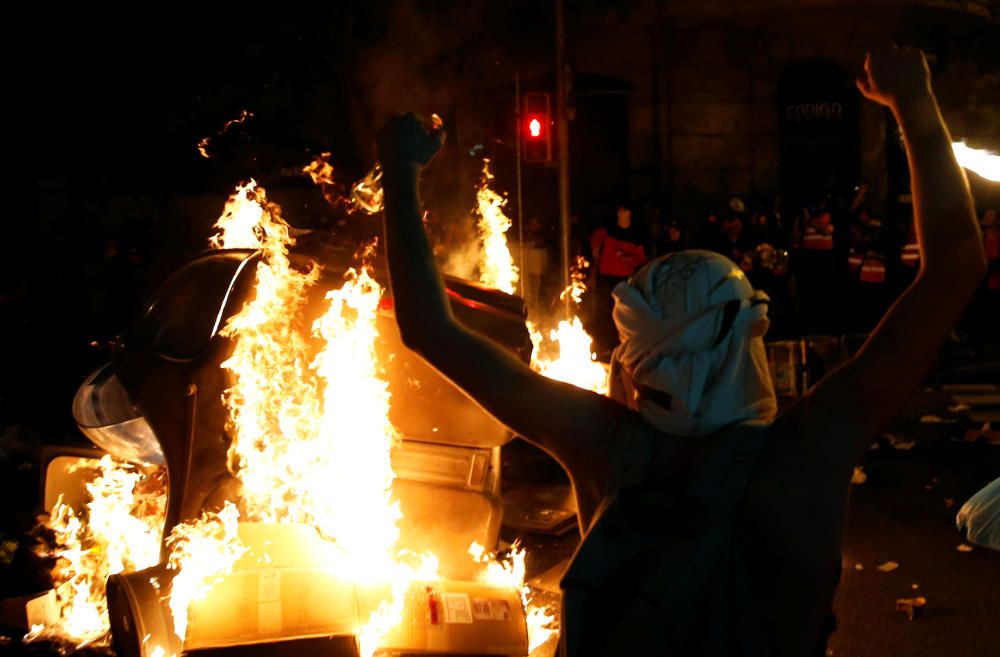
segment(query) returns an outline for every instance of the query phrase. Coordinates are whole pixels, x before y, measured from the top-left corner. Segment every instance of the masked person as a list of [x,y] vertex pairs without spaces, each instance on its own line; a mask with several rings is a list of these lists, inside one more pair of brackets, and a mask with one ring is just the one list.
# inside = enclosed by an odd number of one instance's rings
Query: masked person
[[[778,415],[766,368],[762,336],[767,327],[765,298],[752,290],[738,267],[720,256],[683,252],[652,262],[615,290],[622,344],[615,353],[616,401],[536,374],[506,351],[458,324],[452,316],[421,222],[417,175],[438,149],[442,136],[411,115],[390,120],[377,138],[385,183],[386,239],[396,314],[403,342],[513,431],[550,453],[568,472],[577,501],[583,542],[564,580],[564,653],[569,656],[630,654],[824,656],[832,602],[837,583],[847,495],[854,465],[904,404],[909,390],[919,386],[941,343],[985,272],[982,245],[965,176],[957,164],[931,88],[922,52],[896,49],[868,56],[859,87],[865,96],[892,109],[902,128],[909,154],[921,257],[921,274],[893,305],[859,353]],[[588,579],[585,566],[600,568],[603,562],[621,563],[620,577],[596,583],[591,598],[577,596],[576,582]],[[652,548],[622,557],[626,538],[645,533]],[[673,535],[697,537],[695,544],[670,543]],[[725,497],[730,506],[712,504]]]

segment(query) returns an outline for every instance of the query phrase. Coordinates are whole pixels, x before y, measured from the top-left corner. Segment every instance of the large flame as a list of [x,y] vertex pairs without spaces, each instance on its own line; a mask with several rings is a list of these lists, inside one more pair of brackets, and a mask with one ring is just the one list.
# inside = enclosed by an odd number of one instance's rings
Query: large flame
[[246,550],[237,534],[238,509],[229,501],[219,513],[205,513],[198,520],[177,525],[166,540],[170,550],[168,568],[178,571],[172,581],[169,602],[175,633],[182,642],[186,636],[188,621],[188,609],[191,603],[204,597],[211,588],[213,579],[230,573],[235,562]]
[[[146,474],[133,466],[116,461],[105,455],[97,464],[97,475],[86,487],[91,500],[84,509],[75,510],[60,500],[53,509],[47,524],[54,534],[54,547],[40,546],[41,555],[56,558],[53,580],[58,616],[54,623],[32,633],[31,638],[59,638],[79,646],[103,642],[109,629],[104,583],[109,575],[132,572],[158,563],[165,510],[164,480],[161,472]],[[92,459],[81,459],[80,468],[91,467]]]
[[489,160],[484,158],[483,182],[477,193],[477,201],[478,227],[483,244],[482,259],[480,266],[480,282],[510,294],[514,293],[519,274],[507,245],[506,233],[511,226],[511,220],[503,213],[503,208],[506,204],[506,199],[491,189],[488,182],[494,178],[489,169]]
[[210,242],[214,246],[258,249],[263,253],[256,270],[255,297],[231,318],[221,333],[234,339],[233,353],[221,366],[232,374],[233,384],[223,396],[230,413],[230,467],[243,483],[243,503],[249,520],[268,522],[311,522],[312,497],[307,486],[298,491],[300,466],[309,462],[308,450],[316,451],[321,404],[315,380],[305,374],[309,358],[307,342],[298,315],[306,300],[305,293],[318,279],[318,267],[302,273],[291,266],[287,249],[293,242],[276,206],[267,202],[265,194],[252,182],[237,189],[216,226],[221,230]]
[[607,368],[597,360],[597,356],[592,350],[592,338],[586,331],[579,317],[574,315],[568,320],[560,320],[555,327],[546,331],[529,323],[529,329],[533,345],[532,368],[547,377],[575,385],[605,396],[609,390]]
[[[216,248],[240,248],[258,251],[254,296],[221,330],[234,344],[223,366],[232,383],[222,396],[229,412],[229,467],[242,483],[241,499],[226,503],[223,509],[175,527],[167,541],[171,577],[169,605],[176,634],[184,642],[190,604],[204,597],[216,581],[230,572],[246,549],[237,533],[238,522],[303,523],[314,527],[332,544],[334,557],[322,566],[371,591],[386,591],[374,611],[356,630],[362,655],[370,657],[403,616],[405,595],[414,583],[439,580],[434,555],[410,553],[398,545],[400,510],[392,495],[391,450],[398,436],[388,420],[389,392],[376,356],[376,314],[383,291],[365,267],[346,272],[343,286],[327,292],[322,316],[312,321],[305,317],[307,294],[319,279],[319,266],[294,267],[287,250],[294,242],[277,206],[268,201],[264,190],[251,181],[231,195],[209,244]],[[79,644],[106,636],[108,626],[103,582],[109,574],[132,571],[158,564],[166,498],[162,484],[151,501],[132,493],[146,476],[132,466],[114,463],[107,457],[90,491],[93,498],[86,519],[64,505],[57,507],[50,522],[61,547],[53,553],[65,565],[58,589],[63,609],[59,624],[37,632],[70,638]],[[541,611],[533,611],[523,583],[523,551],[509,579],[485,580],[521,589],[531,622],[541,627],[550,623]],[[484,572],[505,568],[486,560]]]
[[[390,493],[394,477],[389,456],[397,435],[388,420],[389,396],[387,382],[379,377],[374,345],[377,338],[376,313],[383,290],[365,269],[348,271],[343,287],[326,293],[327,309],[311,328],[323,345],[316,357],[311,359],[300,316],[307,289],[317,281],[318,269],[301,272],[291,266],[286,248],[293,243],[276,207],[267,203],[262,191],[240,189],[227,207],[214,243],[227,247],[232,241],[264,252],[257,270],[256,297],[225,326],[224,333],[236,340],[233,354],[223,365],[234,378],[225,398],[231,414],[231,465],[244,486],[244,501],[250,521],[309,523],[337,545],[340,562],[327,565],[345,577],[366,585],[391,578],[393,599],[387,600],[359,632],[366,655],[372,653],[380,637],[399,621],[403,595],[414,577],[428,577],[428,572],[409,569],[394,560],[400,512]],[[244,218],[256,220],[255,228],[248,230]]]
[[[547,377],[575,385],[602,395],[608,394],[609,388],[607,368],[597,358],[593,350],[593,342],[577,313],[573,312],[568,319],[559,320],[554,327],[544,328],[529,321],[528,326],[533,346],[531,367]],[[583,272],[589,266],[585,259],[579,256],[571,274],[571,284],[559,296],[574,311],[579,307],[586,289]]]
[[963,142],[953,142],[952,148],[958,162],[961,166],[988,180],[995,182],[1000,182],[1000,156],[987,150],[971,148]]

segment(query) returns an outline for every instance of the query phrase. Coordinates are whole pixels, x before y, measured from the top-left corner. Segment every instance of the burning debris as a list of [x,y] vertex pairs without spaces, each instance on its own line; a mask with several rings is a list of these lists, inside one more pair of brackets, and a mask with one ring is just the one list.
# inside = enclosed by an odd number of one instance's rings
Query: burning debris
[[82,509],[73,509],[60,499],[52,510],[46,526],[51,532],[51,539],[41,543],[37,550],[41,556],[56,559],[52,575],[56,614],[31,633],[31,639],[59,639],[80,647],[104,641],[109,629],[105,584],[109,575],[140,570],[156,564],[159,560],[166,499],[165,473],[160,468],[147,473],[134,466],[104,456],[98,463],[91,459],[80,459],[75,469],[95,469],[95,477],[86,487],[91,501]]
[[924,610],[927,601],[924,596],[918,596],[911,598],[900,598],[896,600],[896,610],[905,613],[910,621],[921,616]]
[[383,206],[383,192],[381,184],[382,169],[377,163],[364,178],[354,184],[351,189],[351,199],[355,207],[371,215],[381,211]]
[[[217,136],[222,136],[228,131],[231,126],[244,123],[248,119],[254,117],[253,113],[243,109],[237,118],[227,121],[222,128],[217,134]],[[208,159],[212,157],[208,150],[211,141],[211,137],[205,137],[198,142],[197,149],[202,157]]]
[[[76,646],[108,641],[108,599],[131,587],[131,597],[161,608],[172,636],[140,637],[139,655],[165,657],[189,649],[321,634],[353,634],[363,656],[387,650],[442,650],[439,639],[407,629],[426,623],[447,629],[448,640],[476,653],[483,620],[504,620],[491,628],[490,641],[506,654],[522,654],[551,636],[554,617],[542,607],[535,608],[524,582],[524,552],[515,550],[504,563],[481,547],[470,559],[480,574],[472,583],[449,579],[440,573],[435,554],[411,551],[400,539],[401,512],[391,456],[401,440],[389,418],[389,390],[376,348],[382,291],[365,261],[344,274],[342,286],[325,292],[321,315],[310,321],[309,294],[320,282],[319,265],[294,265],[288,250],[295,243],[279,209],[253,180],[231,195],[209,244],[216,250],[248,249],[257,255],[240,262],[254,264],[252,295],[242,308],[214,330],[232,346],[221,366],[228,382],[222,397],[227,415],[228,471],[239,483],[229,499],[173,524],[167,541],[161,542],[168,501],[163,468],[144,469],[106,457],[100,461],[100,474],[88,488],[92,501],[81,511],[59,504],[47,522],[57,539],[44,553],[58,559],[54,577],[59,614],[27,638],[58,638]],[[246,585],[276,576],[273,600],[258,598],[258,605],[294,605],[291,588],[282,588],[282,568],[292,566],[319,583],[301,625],[259,620],[253,631],[236,632],[241,621],[225,616]],[[107,576],[129,574],[133,578],[115,580],[116,592],[104,588]]]

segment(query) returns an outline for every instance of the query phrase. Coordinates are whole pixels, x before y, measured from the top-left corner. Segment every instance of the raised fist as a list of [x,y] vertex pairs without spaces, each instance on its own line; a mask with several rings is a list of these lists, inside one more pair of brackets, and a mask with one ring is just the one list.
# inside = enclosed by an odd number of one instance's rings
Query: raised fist
[[856,83],[863,96],[893,109],[906,102],[931,95],[930,74],[924,54],[920,49],[900,48],[894,46],[890,49],[868,53],[864,65],[864,73],[858,76]]
[[431,160],[443,144],[445,137],[440,120],[435,114],[430,121],[426,121],[411,113],[403,115],[396,115],[389,119],[376,135],[376,143],[379,159],[384,169],[389,166],[400,164],[411,164],[423,167]]

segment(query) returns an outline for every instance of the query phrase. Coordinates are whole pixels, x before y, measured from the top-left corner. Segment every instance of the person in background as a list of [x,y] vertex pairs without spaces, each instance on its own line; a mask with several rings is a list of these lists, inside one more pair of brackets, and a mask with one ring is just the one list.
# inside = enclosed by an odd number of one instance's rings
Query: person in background
[[613,347],[617,340],[617,334],[611,319],[611,310],[613,306],[611,291],[616,285],[630,276],[648,260],[642,232],[634,223],[631,205],[623,200],[616,204],[615,221],[608,226],[599,228],[592,234],[590,242],[597,275],[596,296],[596,306],[598,334],[595,338],[606,348]]
[[705,220],[698,226],[695,236],[694,244],[695,248],[720,252],[723,247],[723,236],[718,213],[713,212],[706,215]]
[[889,301],[888,269],[883,242],[881,221],[869,215],[866,205],[851,205],[857,209],[850,227],[850,244],[846,258],[847,268],[847,290],[853,302],[846,306],[845,328],[855,332],[867,332],[872,328],[881,316]]
[[[778,415],[762,337],[768,328],[766,298],[751,289],[740,269],[721,256],[699,250],[659,257],[616,288],[615,319],[623,338],[612,365],[620,395],[612,399],[540,375],[498,345],[458,323],[453,314],[423,228],[418,175],[440,147],[443,135],[411,115],[392,118],[378,134],[378,155],[384,171],[386,247],[397,321],[403,343],[515,433],[551,454],[570,475],[583,542],[562,585],[571,587],[582,553],[596,554],[606,560],[621,556],[621,538],[643,532],[650,540],[705,525],[717,539],[710,554],[681,543],[643,552],[563,609],[563,657],[621,655],[621,640],[629,640],[631,655],[675,653],[695,657],[739,654],[804,657],[826,656],[833,598],[838,585],[848,494],[854,469],[873,441],[904,408],[912,390],[920,386],[949,331],[986,272],[986,260],[968,186],[930,85],[930,74],[922,51],[894,49],[869,55],[857,83],[862,95],[891,109],[903,131],[910,168],[921,265],[915,282],[899,297],[858,352]],[[720,512],[713,503],[727,488],[733,472],[741,473],[734,509]],[[632,521],[649,515],[648,501],[665,503],[672,514],[647,523]],[[683,504],[669,504],[684,492]]]
[[734,216],[722,221],[723,241],[719,253],[736,263],[746,272],[752,271],[752,248],[744,234],[744,219],[740,216]]
[[776,248],[788,250],[791,246],[794,227],[794,217],[787,211],[783,194],[777,193],[771,196],[770,204],[765,211],[773,240],[773,244]]
[[835,251],[834,228],[828,202],[825,198],[820,198],[812,208],[802,208],[799,247],[795,259],[802,324],[807,333],[827,333],[833,330],[840,319],[833,313],[839,301],[837,284],[842,270]]
[[751,217],[747,238],[750,246],[754,248],[762,244],[768,244],[775,245],[778,240],[772,229],[768,215],[763,212],[756,212]]
[[545,240],[544,227],[539,217],[532,214],[525,223],[524,234],[524,242],[521,246],[519,253],[523,252],[524,261],[521,265],[520,273],[522,280],[522,295],[530,313],[542,312],[541,297],[543,281],[548,269],[548,263],[549,251]]
[[656,256],[662,255],[679,251],[688,248],[685,232],[677,220],[669,220],[660,234],[655,249]]

